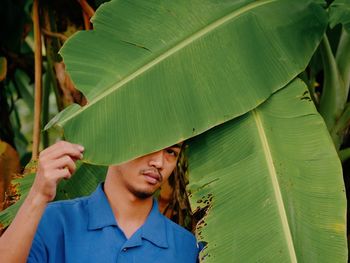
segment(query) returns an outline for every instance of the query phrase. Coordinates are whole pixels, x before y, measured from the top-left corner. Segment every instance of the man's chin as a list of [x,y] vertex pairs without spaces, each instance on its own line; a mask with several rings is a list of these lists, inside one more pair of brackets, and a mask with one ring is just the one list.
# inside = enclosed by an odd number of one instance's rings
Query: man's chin
[[139,191],[135,191],[133,194],[138,198],[141,199],[145,199],[149,198],[153,196],[154,192]]

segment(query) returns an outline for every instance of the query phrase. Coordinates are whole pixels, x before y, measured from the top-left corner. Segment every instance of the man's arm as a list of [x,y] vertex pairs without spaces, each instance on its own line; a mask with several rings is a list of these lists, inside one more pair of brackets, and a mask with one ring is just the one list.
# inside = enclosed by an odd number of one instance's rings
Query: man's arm
[[59,181],[64,178],[69,179],[76,169],[75,161],[82,158],[82,153],[84,149],[82,146],[62,141],[60,141],[41,152],[39,157],[37,173],[32,187],[27,197],[18,212],[12,223],[0,238],[0,262],[17,263],[26,262],[40,220],[48,203],[53,200],[56,194],[56,188]]

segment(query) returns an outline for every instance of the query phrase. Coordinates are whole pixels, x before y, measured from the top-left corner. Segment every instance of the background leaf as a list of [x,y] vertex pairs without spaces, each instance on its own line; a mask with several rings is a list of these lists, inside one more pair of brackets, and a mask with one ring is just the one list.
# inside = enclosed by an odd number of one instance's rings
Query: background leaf
[[11,182],[12,186],[13,187],[12,192],[17,193],[18,200],[12,200],[16,202],[15,203],[6,209],[0,212],[0,231],[7,227],[12,221],[16,215],[18,210],[21,206],[27,196],[32,185],[35,177],[35,173],[29,173],[31,174],[26,174],[23,178],[19,178],[14,180]]
[[330,14],[330,26],[333,27],[338,24],[341,23],[347,31],[349,34],[350,32],[350,2],[347,0],[335,0],[331,5],[329,10]]
[[[98,184],[104,180],[107,171],[107,167],[102,166],[98,166],[81,163],[77,163],[77,169],[75,173],[70,180],[62,180],[58,186],[56,195],[55,200],[60,200],[71,199],[88,195],[92,193],[96,188]],[[19,198],[17,202],[6,209],[0,212],[0,231],[9,225],[15,216],[18,210],[27,196],[33,183],[35,177],[35,173],[31,173],[25,174],[23,178],[18,178],[12,181],[11,192],[15,195],[11,198]]]

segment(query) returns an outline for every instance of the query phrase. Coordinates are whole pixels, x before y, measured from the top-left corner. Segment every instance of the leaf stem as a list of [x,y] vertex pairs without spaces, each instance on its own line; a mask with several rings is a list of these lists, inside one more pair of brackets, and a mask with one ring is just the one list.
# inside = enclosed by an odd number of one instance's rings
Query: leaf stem
[[67,40],[68,38],[68,37],[61,33],[53,32],[47,30],[43,28],[41,29],[44,35],[52,37],[55,37],[59,39],[63,42]]
[[89,18],[89,19],[93,16],[95,12],[91,6],[90,6],[86,0],[77,0],[81,6],[84,12]]
[[344,85],[344,94],[346,99],[348,97],[350,82],[350,35],[343,27],[339,43],[336,54],[336,61],[338,66],[340,77],[342,78]]
[[[51,84],[54,80],[52,82],[51,75],[48,70],[44,76],[43,94],[42,111],[42,127],[44,127],[49,120],[49,116],[50,106],[49,101],[51,90]],[[47,130],[43,130],[42,138],[43,148],[45,148],[49,146],[49,134]],[[47,65],[48,67],[51,65]]]
[[39,17],[39,0],[34,0],[33,7],[33,17],[34,35],[35,51],[34,49],[35,61],[35,88],[34,111],[34,118],[33,139],[32,156],[32,160],[36,160],[38,157],[39,151],[41,123],[40,119],[41,111],[42,89],[42,49],[40,28]]
[[335,124],[334,128],[330,132],[334,142],[337,150],[339,149],[341,145],[344,132],[348,126],[350,122],[350,103],[347,103],[345,107],[343,112],[340,117]]
[[91,26],[90,20],[88,19],[90,19],[87,14],[83,11],[82,13],[84,22],[84,29],[87,30],[91,30],[92,27]]
[[343,110],[346,102],[344,87],[343,83],[339,76],[338,68],[329,43],[328,39],[325,34],[320,44],[320,50],[322,58],[324,71],[324,81],[321,99],[320,100],[320,108],[319,106],[320,114],[322,115],[329,130],[332,130],[337,118],[339,117]]

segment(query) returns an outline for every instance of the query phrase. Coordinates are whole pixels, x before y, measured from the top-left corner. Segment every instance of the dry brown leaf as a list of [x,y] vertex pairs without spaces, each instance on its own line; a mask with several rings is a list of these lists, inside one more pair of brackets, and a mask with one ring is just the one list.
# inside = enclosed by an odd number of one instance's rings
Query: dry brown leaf
[[86,99],[84,95],[79,91],[76,89],[74,84],[69,76],[66,72],[65,70],[65,66],[63,62],[58,62],[54,63],[54,68],[56,73],[56,77],[58,81],[59,86],[62,91],[63,95],[63,102],[65,106],[67,106],[73,103],[76,103],[82,106],[86,104]]
[[6,57],[0,57],[0,81],[2,81],[6,78],[7,70],[7,61]]
[[10,186],[10,184],[11,180],[20,173],[20,165],[19,156],[15,149],[10,145],[4,141],[0,141],[0,211],[4,209],[6,205],[4,203],[7,191],[8,193]]

